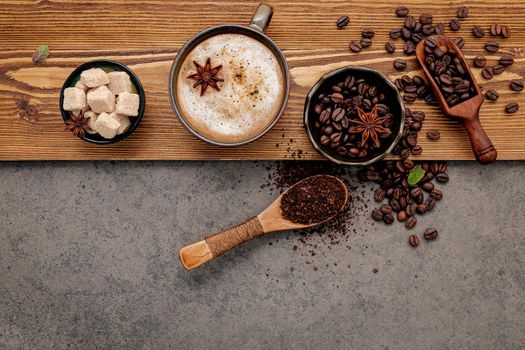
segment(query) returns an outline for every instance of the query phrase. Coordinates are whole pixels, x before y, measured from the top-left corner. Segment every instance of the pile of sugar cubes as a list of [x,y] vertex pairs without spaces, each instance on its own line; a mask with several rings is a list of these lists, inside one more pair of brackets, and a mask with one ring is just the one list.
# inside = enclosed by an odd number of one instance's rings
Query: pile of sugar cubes
[[63,109],[70,112],[77,117],[83,111],[84,118],[88,119],[88,126],[96,133],[107,139],[112,139],[117,135],[122,133],[131,125],[129,117],[137,117],[139,109],[140,101],[139,95],[132,92],[132,84],[129,75],[125,72],[119,71],[115,71],[107,73],[103,70],[99,68],[92,68],[82,72],[80,79],[74,87],[65,88],[64,92]]

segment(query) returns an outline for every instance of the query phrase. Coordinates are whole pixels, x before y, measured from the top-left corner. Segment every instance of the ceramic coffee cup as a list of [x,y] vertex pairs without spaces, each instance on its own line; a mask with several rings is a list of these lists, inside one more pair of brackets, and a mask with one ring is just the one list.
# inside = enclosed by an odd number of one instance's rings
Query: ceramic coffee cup
[[[169,82],[170,98],[175,114],[183,126],[192,134],[201,140],[214,145],[229,147],[243,145],[260,138],[276,124],[286,108],[290,87],[289,69],[283,53],[265,33],[273,14],[272,6],[260,3],[248,26],[228,24],[209,28],[199,33],[189,40],[179,51],[172,65]],[[205,67],[206,59],[200,52],[211,53],[206,57],[211,60],[211,68],[221,66],[218,77],[222,80],[217,83],[219,91],[208,85],[203,93],[203,86],[198,84],[198,79],[191,80],[191,74],[197,73],[197,64]],[[251,61],[246,59],[244,64],[234,68],[237,61],[234,53],[224,53],[226,49],[230,49],[241,57],[252,54]],[[254,77],[256,71],[260,86],[264,89],[258,88]],[[220,54],[214,51],[209,47],[220,47]],[[188,75],[187,71],[195,66],[195,71]],[[214,125],[215,120],[221,120],[220,125]],[[242,113],[246,108],[251,109],[249,113]],[[256,62],[248,68],[250,61]],[[275,85],[277,89],[267,88]]]

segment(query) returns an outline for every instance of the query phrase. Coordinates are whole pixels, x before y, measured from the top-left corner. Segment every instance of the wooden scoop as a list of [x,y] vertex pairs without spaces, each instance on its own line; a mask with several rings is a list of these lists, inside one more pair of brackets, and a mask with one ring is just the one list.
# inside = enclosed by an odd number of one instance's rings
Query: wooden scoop
[[180,258],[183,265],[186,269],[193,269],[210,260],[247,241],[260,236],[266,233],[277,231],[309,228],[321,224],[334,218],[345,206],[348,200],[349,195],[347,187],[339,178],[327,175],[318,175],[315,177],[329,177],[334,178],[339,181],[345,192],[345,198],[343,204],[336,214],[320,222],[309,224],[299,224],[284,219],[280,208],[282,196],[292,188],[312,177],[300,181],[289,188],[274,201],[270,206],[257,216],[237,226],[230,228],[191,245],[183,247],[180,251]]
[[425,60],[426,56],[425,49],[425,40],[421,40],[416,49],[417,58],[437,99],[440,106],[445,115],[460,122],[468,133],[473,151],[477,160],[482,164],[487,164],[495,161],[497,157],[497,152],[487,134],[486,134],[479,121],[479,111],[484,99],[480,89],[472,73],[472,72],[461,51],[447,36],[441,35],[436,35],[428,38],[435,38],[439,45],[454,50],[461,61],[477,93],[477,95],[452,107],[449,106],[426,66]]

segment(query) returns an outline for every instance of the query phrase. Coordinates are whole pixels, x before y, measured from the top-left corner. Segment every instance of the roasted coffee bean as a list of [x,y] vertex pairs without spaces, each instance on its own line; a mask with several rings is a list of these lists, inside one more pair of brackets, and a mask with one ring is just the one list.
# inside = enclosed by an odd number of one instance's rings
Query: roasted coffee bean
[[434,240],[436,239],[438,235],[438,231],[434,228],[430,228],[424,231],[424,235],[425,239],[429,241]]
[[326,145],[328,145],[330,143],[330,139],[329,136],[325,135],[322,135],[320,139],[321,144]]
[[323,110],[320,115],[319,118],[320,123],[324,124],[328,122],[331,114],[329,109],[325,109],[327,110]]
[[454,42],[459,49],[462,49],[464,46],[465,42],[463,38],[459,37],[455,39]]
[[505,38],[509,38],[511,34],[510,33],[510,28],[507,26],[502,26],[501,29],[501,36],[503,36]]
[[412,55],[415,51],[415,44],[411,41],[407,41],[404,46],[403,49],[404,53],[407,55]]
[[408,15],[409,11],[409,9],[408,8],[404,6],[401,6],[396,9],[396,15],[399,17],[404,17]]
[[486,65],[487,61],[485,57],[480,55],[478,55],[474,57],[473,63],[475,67],[482,68]]
[[452,31],[459,31],[461,28],[461,23],[456,19],[450,21],[449,26]]
[[493,75],[498,75],[502,74],[505,70],[505,67],[503,65],[499,64],[496,65],[492,67],[492,71]]
[[475,26],[472,31],[473,35],[477,38],[481,38],[484,37],[485,33],[485,30],[481,27]]
[[360,42],[355,41],[351,41],[349,45],[350,50],[353,52],[358,52],[362,50],[362,46]]
[[494,53],[498,51],[499,49],[499,44],[496,42],[489,42],[485,44],[485,50],[491,53]]
[[410,246],[414,247],[415,248],[419,246],[419,238],[415,235],[410,235],[409,238],[409,242]]
[[443,183],[447,183],[449,180],[449,176],[445,173],[438,173],[435,177],[437,182]]
[[423,25],[428,24],[432,24],[433,18],[432,14],[424,13],[423,15],[422,13],[419,20]]
[[498,24],[493,24],[490,28],[490,34],[493,36],[497,36],[501,35],[501,30],[502,32],[501,26]]
[[384,223],[389,225],[393,223],[395,221],[394,216],[390,213],[383,215],[383,219]]
[[488,90],[485,94],[486,99],[490,100],[491,101],[496,101],[499,97],[499,95],[496,90],[492,89],[490,90]]
[[394,60],[393,65],[396,70],[403,70],[405,69],[407,64],[406,60],[399,58],[398,58]]
[[382,221],[383,219],[383,213],[378,209],[374,209],[372,212],[371,217],[372,215],[373,220],[378,221]]
[[417,87],[414,85],[405,85],[404,90],[405,92],[409,93],[413,93],[417,92]]
[[407,75],[403,75],[401,78],[402,82],[403,80],[404,85],[411,85],[413,83],[412,78],[411,78]]
[[370,39],[374,37],[375,33],[373,29],[371,28],[367,28],[363,29],[361,34],[363,38],[368,38]]
[[417,135],[408,135],[406,138],[406,142],[409,146],[413,148],[414,147],[417,145]]
[[385,50],[389,53],[394,53],[396,49],[396,46],[394,42],[390,41],[386,43],[385,44]]
[[412,229],[417,224],[417,220],[415,216],[409,216],[405,221],[405,225],[406,229]]
[[425,82],[423,78],[417,75],[415,75],[412,79],[412,81],[415,85],[419,87],[425,85]]
[[406,212],[404,210],[397,212],[397,220],[400,222],[404,222],[406,220],[407,216]]
[[424,121],[425,117],[425,113],[420,111],[417,111],[412,113],[412,118],[414,121],[418,121],[420,122]]
[[442,195],[443,196],[441,191],[437,189],[435,189],[430,193],[430,197],[434,198],[435,200],[439,200],[438,201],[442,199]]
[[442,35],[444,33],[445,29],[445,27],[443,23],[439,23],[435,26],[435,30],[434,30],[436,35]]
[[412,121],[414,122],[410,123],[409,129],[412,131],[417,131],[421,130],[422,126],[421,122],[416,121]]
[[428,211],[432,210],[435,206],[437,202],[436,201],[435,199],[431,198],[427,199],[427,200],[425,204],[427,208],[427,212]]
[[344,98],[342,94],[340,93],[334,93],[330,95],[330,98],[333,103],[339,104],[343,102]]
[[524,83],[520,80],[511,80],[509,83],[510,88],[515,91],[522,91],[524,88]]
[[457,104],[460,100],[459,96],[455,94],[451,94],[446,98],[446,102],[451,106],[453,106]]
[[514,59],[511,55],[507,54],[504,54],[500,57],[499,64],[506,67],[510,66],[514,63]]
[[428,192],[431,192],[434,188],[434,187],[433,183],[429,181],[430,182],[426,182],[421,185],[421,187],[424,191]]
[[412,154],[418,156],[416,155],[421,155],[423,152],[423,150],[421,146],[420,145],[416,145],[412,150]]
[[483,67],[481,74],[484,79],[489,80],[493,78],[493,72],[491,67],[485,67],[484,69]]
[[457,17],[460,18],[466,18],[468,15],[469,11],[468,7],[464,6],[463,6],[459,8],[457,12]]
[[416,25],[416,20],[414,16],[407,16],[405,19],[404,24],[407,29],[413,29]]
[[349,17],[347,16],[341,16],[336,22],[336,26],[340,29],[342,29],[348,25],[349,23]]
[[438,45],[437,39],[433,37],[432,37],[425,39],[425,45],[431,48],[436,48]]
[[401,38],[401,29],[392,29],[390,32],[390,37],[393,39],[397,39]]
[[364,38],[362,39],[361,39],[360,43],[362,48],[367,48],[371,46],[372,44],[372,40],[368,38]]
[[338,122],[342,120],[345,116],[346,111],[342,108],[337,108],[332,112],[331,117],[333,121]]
[[425,213],[427,210],[426,205],[424,204],[418,204],[416,208],[416,212],[421,215]]
[[440,133],[439,131],[434,129],[430,129],[429,131],[428,129],[427,135],[426,133],[428,139],[435,141],[440,139]]
[[384,200],[385,196],[385,190],[381,188],[378,188],[374,193],[374,200],[377,202],[382,202]]
[[417,99],[417,94],[415,93],[405,93],[404,97],[403,95],[403,100],[408,103],[412,103],[416,101]]
[[406,209],[406,212],[408,216],[414,216],[416,212],[417,206],[417,204],[413,203],[409,205],[408,205]]
[[391,213],[393,210],[391,206],[387,204],[384,204],[379,207],[381,208],[379,208],[382,213],[385,214]]
[[512,103],[508,103],[505,107],[505,111],[508,113],[514,113],[518,111],[519,109],[519,104],[515,102],[510,102]]

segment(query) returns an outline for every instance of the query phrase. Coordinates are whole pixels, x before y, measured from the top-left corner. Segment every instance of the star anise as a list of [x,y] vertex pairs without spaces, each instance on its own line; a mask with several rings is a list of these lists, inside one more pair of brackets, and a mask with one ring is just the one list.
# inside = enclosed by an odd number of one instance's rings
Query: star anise
[[221,91],[216,82],[223,82],[224,80],[216,76],[222,67],[222,65],[217,66],[212,69],[210,58],[208,58],[204,66],[199,65],[196,61],[192,61],[196,67],[197,73],[188,76],[187,78],[192,79],[198,81],[192,86],[195,88],[201,85],[201,97],[206,91],[209,85],[218,91]]
[[349,121],[358,124],[349,129],[348,133],[361,133],[361,146],[364,146],[369,137],[373,140],[374,145],[375,145],[377,149],[380,145],[378,134],[387,134],[391,132],[388,128],[383,127],[383,123],[389,119],[389,117],[384,117],[378,118],[377,104],[375,105],[372,111],[369,113],[364,112],[361,108],[357,108],[359,119]]
[[75,136],[80,136],[78,135],[84,136],[86,131],[91,131],[92,129],[87,125],[88,119],[84,117],[83,113],[82,112],[77,116],[71,115],[70,119],[66,122],[66,130],[72,131]]

